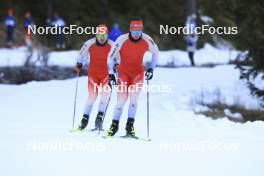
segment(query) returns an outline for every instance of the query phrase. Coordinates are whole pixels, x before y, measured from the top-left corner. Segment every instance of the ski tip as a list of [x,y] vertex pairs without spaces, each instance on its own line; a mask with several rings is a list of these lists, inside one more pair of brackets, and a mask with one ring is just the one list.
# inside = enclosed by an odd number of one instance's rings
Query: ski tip
[[152,141],[152,139],[148,138],[146,138],[142,140],[146,141]]
[[133,139],[143,141],[151,141],[151,139],[149,138],[140,137],[136,136],[130,136],[126,135],[124,136],[120,136],[121,138],[128,139]]
[[[129,139],[143,141],[151,141],[151,139],[150,138],[146,138],[135,136],[130,136],[124,135],[126,136],[118,136],[121,138],[125,139]],[[114,138],[114,136],[110,136],[108,135],[106,136],[102,136],[103,139],[109,139]]]
[[69,132],[73,133],[74,132],[79,132],[83,131],[78,128],[72,128],[74,129],[70,129]]
[[138,137],[138,140],[145,141],[150,141],[152,140],[148,138],[144,138],[140,137],[139,139]]
[[102,136],[103,139],[109,139],[114,137],[112,136],[106,135],[108,136]]
[[147,141],[152,141],[152,139],[148,137],[144,138],[145,137],[139,137],[140,140]]

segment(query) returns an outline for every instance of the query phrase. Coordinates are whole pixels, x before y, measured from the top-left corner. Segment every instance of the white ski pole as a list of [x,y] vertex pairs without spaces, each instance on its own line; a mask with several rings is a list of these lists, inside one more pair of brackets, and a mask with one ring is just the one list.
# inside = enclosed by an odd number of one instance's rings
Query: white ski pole
[[147,136],[149,139],[149,130],[150,132],[149,125],[149,109],[150,111],[149,102],[149,80],[147,80],[147,88],[148,86],[147,93]]
[[78,87],[78,83],[79,73],[77,73],[76,78],[76,85],[75,90],[74,105],[73,115],[72,124],[72,128],[74,128],[75,117],[76,109],[76,103],[77,95]]

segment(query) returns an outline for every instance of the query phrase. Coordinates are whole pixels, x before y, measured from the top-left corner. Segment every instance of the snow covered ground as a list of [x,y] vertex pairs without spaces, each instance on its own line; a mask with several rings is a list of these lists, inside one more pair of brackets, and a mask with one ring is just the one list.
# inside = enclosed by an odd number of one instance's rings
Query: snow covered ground
[[[239,53],[239,52],[235,50],[223,49],[219,49],[215,48],[209,44],[205,44],[204,47],[198,50],[195,55],[195,61],[197,65],[212,64],[227,64],[231,61],[234,61]],[[158,65],[165,66],[165,65],[176,66],[186,66],[190,65],[190,60],[189,62],[188,56],[186,52],[181,50],[172,50],[168,51],[161,51],[159,56]],[[0,49],[0,66],[21,66],[24,64],[26,57],[26,48],[22,48],[12,49]],[[76,62],[78,51],[71,50],[73,51],[50,52],[50,58],[48,64],[51,65],[70,66],[74,66]],[[39,51],[34,49],[32,62],[37,60]],[[151,55],[150,53],[146,53],[145,57],[145,61],[149,59]]]
[[[194,113],[191,101],[202,90],[210,92],[218,87],[230,104],[237,97],[248,106],[258,106],[258,101],[251,97],[248,90],[243,82],[239,80],[239,72],[231,65],[226,66],[218,66],[214,68],[185,68],[173,69],[159,68],[155,70],[154,78],[151,84],[172,86],[172,93],[151,93],[150,97],[151,107],[150,133],[152,138],[151,142],[118,139],[103,139],[96,134],[87,132],[73,134],[67,131],[71,128],[73,108],[74,86],[76,80],[72,79],[60,81],[32,82],[22,85],[0,85],[0,105],[1,109],[0,122],[0,137],[1,141],[0,150],[0,169],[1,175],[39,176],[56,175],[70,176],[105,175],[174,175],[233,176],[237,175],[242,176],[252,175],[257,176],[262,176],[264,172],[263,164],[264,132],[264,122],[233,123],[226,119],[214,120]],[[138,136],[146,136],[146,94],[142,93],[140,99],[138,113],[135,126]],[[87,77],[80,77],[79,82],[76,123],[80,121],[87,94]],[[108,128],[110,124],[116,97],[114,92],[103,127]],[[124,135],[127,110],[126,106],[121,120],[120,129],[116,136]],[[89,128],[93,127],[97,107],[95,106],[89,124]]]

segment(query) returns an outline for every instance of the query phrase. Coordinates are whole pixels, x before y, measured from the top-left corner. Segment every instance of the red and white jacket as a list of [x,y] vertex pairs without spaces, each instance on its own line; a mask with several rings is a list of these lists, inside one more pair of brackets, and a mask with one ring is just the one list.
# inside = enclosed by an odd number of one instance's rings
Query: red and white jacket
[[131,73],[140,73],[144,71],[143,60],[144,55],[147,50],[151,52],[152,53],[152,57],[151,61],[150,68],[154,69],[156,65],[158,56],[159,50],[157,46],[150,36],[142,32],[142,36],[140,40],[136,41],[136,42],[129,39],[129,33],[120,36],[116,41],[112,47],[110,52],[108,56],[108,61],[109,73],[113,75],[114,71],[115,58],[120,58],[118,67],[116,68],[118,72],[122,72],[130,74]]
[[108,74],[107,59],[109,53],[113,44],[114,43],[110,40],[109,39],[105,45],[98,45],[96,42],[96,38],[93,38],[85,42],[78,55],[77,59],[77,63],[87,63],[88,65],[88,74]]

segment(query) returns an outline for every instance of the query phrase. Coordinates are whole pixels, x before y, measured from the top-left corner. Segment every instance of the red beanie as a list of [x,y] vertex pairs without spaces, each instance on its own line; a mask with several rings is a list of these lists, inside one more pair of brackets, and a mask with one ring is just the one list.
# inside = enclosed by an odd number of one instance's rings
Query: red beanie
[[143,21],[141,20],[131,20],[130,23],[130,30],[143,30]]
[[99,34],[108,34],[108,29],[106,25],[105,24],[101,24],[97,26],[96,29],[96,33]]

